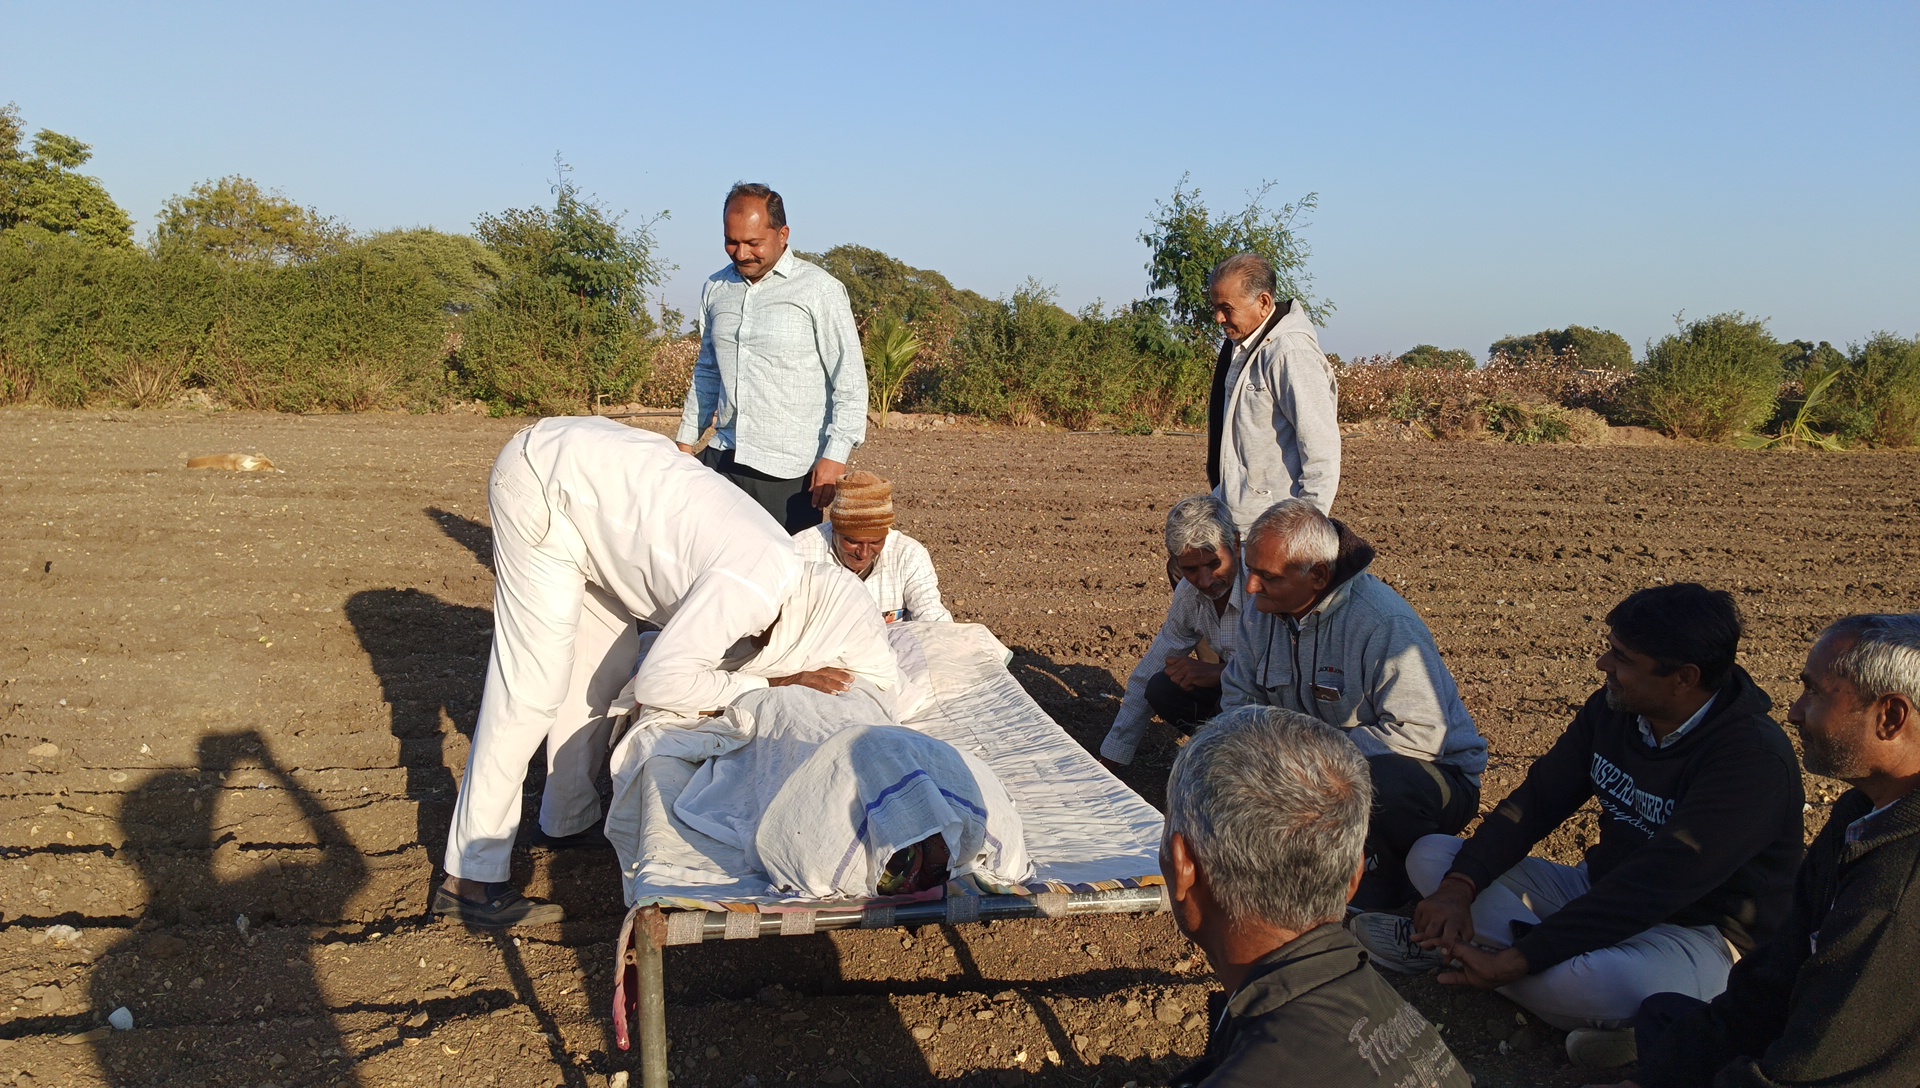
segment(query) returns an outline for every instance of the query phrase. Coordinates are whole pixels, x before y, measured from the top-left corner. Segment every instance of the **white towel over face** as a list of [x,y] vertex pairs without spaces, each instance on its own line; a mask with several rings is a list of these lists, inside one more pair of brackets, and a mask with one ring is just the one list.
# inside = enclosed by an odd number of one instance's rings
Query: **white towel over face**
[[952,877],[975,876],[992,885],[1013,885],[1033,878],[1020,817],[995,774],[982,762],[941,741],[906,727],[860,726],[841,731],[825,741],[788,777],[764,812],[754,837],[754,853],[776,894],[824,898],[873,898],[890,857],[900,850],[939,834],[947,844]]

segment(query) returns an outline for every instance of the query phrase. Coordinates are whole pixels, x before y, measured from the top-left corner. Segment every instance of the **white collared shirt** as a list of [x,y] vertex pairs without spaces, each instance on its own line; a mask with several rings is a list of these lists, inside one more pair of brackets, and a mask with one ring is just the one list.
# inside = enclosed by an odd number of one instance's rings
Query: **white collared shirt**
[[747,282],[731,264],[709,277],[703,287],[700,313],[701,347],[676,440],[695,445],[709,423],[716,426],[713,448],[736,450],[736,462],[780,479],[805,476],[821,457],[844,463],[865,437],[868,390],[860,339],[844,286],[821,268],[799,258],[789,248],[756,284]]
[[1648,719],[1643,715],[1637,717],[1637,722],[1641,737],[1648,746],[1657,750],[1669,747],[1676,743],[1697,726],[1702,721],[1717,699],[1718,690],[1686,721],[1664,739],[1657,739]]
[[1167,617],[1148,651],[1129,678],[1121,706],[1099,752],[1103,757],[1122,764],[1131,763],[1144,737],[1153,712],[1146,700],[1146,686],[1153,676],[1165,670],[1167,658],[1190,655],[1204,638],[1224,663],[1232,660],[1238,646],[1241,610],[1245,603],[1236,575],[1236,590],[1229,593],[1224,611],[1217,611],[1214,602],[1183,577],[1176,585]]
[[[952,621],[953,617],[941,600],[936,571],[926,548],[919,541],[890,528],[880,554],[862,582],[888,623],[905,620]],[[831,522],[794,533],[794,544],[802,559],[811,562],[841,565],[835,552]]]

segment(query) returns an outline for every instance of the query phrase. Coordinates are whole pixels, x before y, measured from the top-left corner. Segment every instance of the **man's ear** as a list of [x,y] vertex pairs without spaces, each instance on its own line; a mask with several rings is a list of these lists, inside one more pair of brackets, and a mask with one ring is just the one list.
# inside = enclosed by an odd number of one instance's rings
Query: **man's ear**
[[1916,720],[1916,707],[1906,697],[1897,693],[1890,693],[1879,699],[1874,730],[1875,739],[1885,742],[1893,741],[1904,731],[1910,731],[1920,725],[1920,720]]
[[1347,899],[1350,903],[1356,894],[1366,873],[1366,858],[1363,853],[1350,880]]
[[1333,569],[1332,564],[1321,562],[1316,562],[1311,569],[1310,575],[1312,584],[1317,592],[1326,588],[1330,585],[1333,579]]
[[1702,677],[1701,671],[1697,665],[1692,663],[1687,663],[1679,666],[1672,675],[1683,690],[1700,686]]
[[1169,893],[1175,902],[1191,899],[1195,888],[1202,880],[1198,865],[1184,836],[1176,832],[1169,834],[1165,875],[1169,883]]

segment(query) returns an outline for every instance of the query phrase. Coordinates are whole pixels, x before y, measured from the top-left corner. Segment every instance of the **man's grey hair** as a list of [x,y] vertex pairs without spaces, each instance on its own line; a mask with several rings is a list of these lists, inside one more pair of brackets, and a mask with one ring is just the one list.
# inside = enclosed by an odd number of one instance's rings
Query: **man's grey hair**
[[1331,565],[1337,560],[1339,551],[1339,534],[1331,520],[1309,501],[1298,498],[1289,498],[1274,505],[1260,515],[1249,528],[1245,543],[1250,550],[1257,541],[1276,535],[1286,542],[1286,555],[1291,562],[1300,564],[1325,563]]
[[1210,494],[1188,497],[1175,504],[1170,510],[1167,518],[1164,537],[1168,554],[1176,560],[1187,551],[1198,549],[1210,552],[1220,549],[1232,549],[1237,541],[1230,514],[1223,502]]
[[1278,283],[1276,272],[1271,262],[1266,258],[1254,252],[1241,252],[1227,258],[1218,265],[1210,274],[1207,281],[1209,288],[1237,280],[1241,289],[1248,295],[1256,298],[1262,293],[1277,297]]
[[1206,876],[1213,897],[1232,922],[1259,921],[1300,933],[1343,916],[1351,880],[1362,860],[1373,794],[1368,764],[1355,745],[1340,730],[1298,712],[1276,707],[1248,706],[1225,712],[1203,727],[1174,761],[1167,790],[1168,833],[1181,835]]
[[762,199],[765,203],[768,226],[775,230],[788,226],[783,199],[779,193],[763,183],[751,182],[737,182],[730,189],[723,203],[723,214],[738,199]]
[[1920,705],[1920,613],[1903,614],[1859,614],[1846,617],[1834,623],[1822,634],[1821,638],[1850,637],[1854,640],[1849,648],[1835,655],[1830,666],[1830,674],[1848,682],[1863,701],[1871,702],[1887,694],[1898,694]]

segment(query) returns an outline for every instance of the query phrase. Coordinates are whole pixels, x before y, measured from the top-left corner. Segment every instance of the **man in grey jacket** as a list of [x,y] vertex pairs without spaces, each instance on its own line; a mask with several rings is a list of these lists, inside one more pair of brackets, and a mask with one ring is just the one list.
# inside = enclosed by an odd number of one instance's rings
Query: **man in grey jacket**
[[1325,514],[1331,510],[1339,483],[1340,457],[1336,378],[1319,346],[1311,317],[1297,300],[1276,300],[1277,278],[1271,262],[1255,253],[1240,253],[1222,262],[1208,278],[1215,319],[1227,334],[1215,367],[1209,405],[1208,477],[1216,495],[1228,504],[1237,529],[1244,534],[1254,519],[1275,502],[1291,497],[1305,499]]
[[1366,570],[1375,555],[1372,546],[1302,498],[1280,501],[1254,520],[1245,542],[1246,593],[1255,607],[1242,609],[1237,652],[1223,676],[1223,709],[1256,704],[1295,710],[1345,730],[1368,759],[1376,798],[1367,844],[1367,872],[1353,905],[1366,909],[1393,909],[1415,898],[1403,865],[1409,849],[1424,834],[1456,834],[1476,815],[1487,750],[1425,623],[1399,594]]

